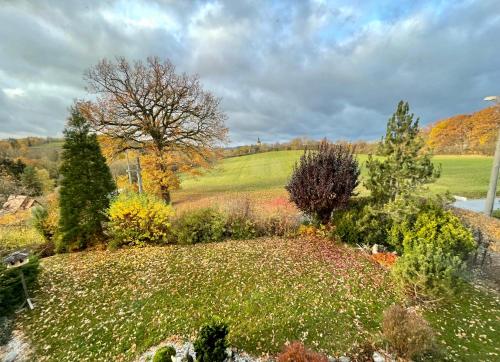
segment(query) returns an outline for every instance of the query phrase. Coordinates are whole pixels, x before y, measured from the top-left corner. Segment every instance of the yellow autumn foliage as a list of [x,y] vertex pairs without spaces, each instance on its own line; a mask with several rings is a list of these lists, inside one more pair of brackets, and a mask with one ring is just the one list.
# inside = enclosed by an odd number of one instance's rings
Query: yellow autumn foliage
[[166,204],[161,200],[153,195],[149,194],[139,194],[131,192],[125,192],[121,194],[112,202],[108,212],[110,220],[109,229],[113,240],[111,246],[116,247],[123,245],[134,245],[143,246],[147,244],[156,244],[168,242],[171,226],[171,219],[174,214],[172,207]]

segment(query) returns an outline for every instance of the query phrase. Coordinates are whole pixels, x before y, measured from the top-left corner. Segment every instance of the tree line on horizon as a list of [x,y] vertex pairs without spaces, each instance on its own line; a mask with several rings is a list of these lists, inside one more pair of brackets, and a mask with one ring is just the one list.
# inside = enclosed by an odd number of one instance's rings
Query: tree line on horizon
[[[422,135],[428,148],[432,150],[433,154],[469,154],[492,155],[494,152],[498,129],[500,125],[500,118],[494,107],[489,107],[474,113],[455,115],[435,122],[422,129]],[[19,158],[36,160],[45,159],[56,161],[58,157],[58,150],[39,146],[62,142],[62,138],[29,136],[21,138],[11,138],[0,140],[0,158],[18,159]],[[285,142],[264,143],[257,139],[255,143],[230,147],[222,148],[222,157],[227,158],[273,151],[317,149],[321,141],[305,137],[297,137]],[[365,154],[376,153],[378,140],[360,140],[356,141],[338,140],[335,144],[352,144],[357,154]]]

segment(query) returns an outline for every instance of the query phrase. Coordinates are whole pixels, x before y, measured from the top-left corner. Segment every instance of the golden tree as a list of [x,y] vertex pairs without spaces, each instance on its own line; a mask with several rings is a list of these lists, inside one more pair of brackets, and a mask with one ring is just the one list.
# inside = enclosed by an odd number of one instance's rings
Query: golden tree
[[97,96],[94,101],[80,102],[80,108],[95,130],[111,138],[114,142],[113,146],[117,152],[132,150],[144,152],[145,171],[157,185],[160,193],[165,201],[170,202],[170,191],[179,185],[178,172],[208,165],[213,159],[218,147],[227,141],[226,114],[220,110],[220,99],[202,88],[198,77],[175,73],[175,67],[169,60],[161,61],[156,57],[147,58],[146,62],[138,61],[131,64],[121,56],[114,63],[105,59],[87,71],[85,77],[88,83],[88,89]]
[[435,153],[456,153],[460,154],[467,153],[475,153],[492,154],[494,150],[498,129],[500,126],[500,118],[496,112],[494,107],[488,107],[472,114],[459,115],[438,121],[431,127],[428,134],[427,143],[433,149]]

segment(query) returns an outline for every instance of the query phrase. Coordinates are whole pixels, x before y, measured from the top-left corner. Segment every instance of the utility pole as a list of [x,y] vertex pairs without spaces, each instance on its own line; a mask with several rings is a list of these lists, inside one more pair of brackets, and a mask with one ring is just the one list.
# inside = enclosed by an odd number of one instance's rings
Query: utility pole
[[[494,158],[494,160],[490,177],[489,187],[486,200],[484,213],[489,216],[491,216],[493,211],[494,203],[496,196],[497,185],[500,166],[500,128],[499,128]],[[496,103],[496,112],[498,117],[500,117],[500,96],[490,96],[483,99],[487,101],[491,101]]]
[[138,187],[138,191],[141,195],[143,192],[143,187],[141,171],[140,160],[139,156],[137,156],[136,160],[137,164],[136,167],[137,177]]
[[130,163],[128,153],[128,151],[125,151],[127,164],[127,171],[129,183],[131,186],[133,182],[132,177],[132,171],[130,167]]

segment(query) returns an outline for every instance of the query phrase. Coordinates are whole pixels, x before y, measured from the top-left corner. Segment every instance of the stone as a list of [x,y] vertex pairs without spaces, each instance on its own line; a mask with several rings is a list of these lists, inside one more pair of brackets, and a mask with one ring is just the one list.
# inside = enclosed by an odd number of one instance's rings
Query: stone
[[376,362],[385,362],[385,357],[381,354],[379,352],[375,351],[373,354],[373,361]]
[[338,362],[350,362],[350,358],[346,356],[341,356],[340,358],[339,356]]

